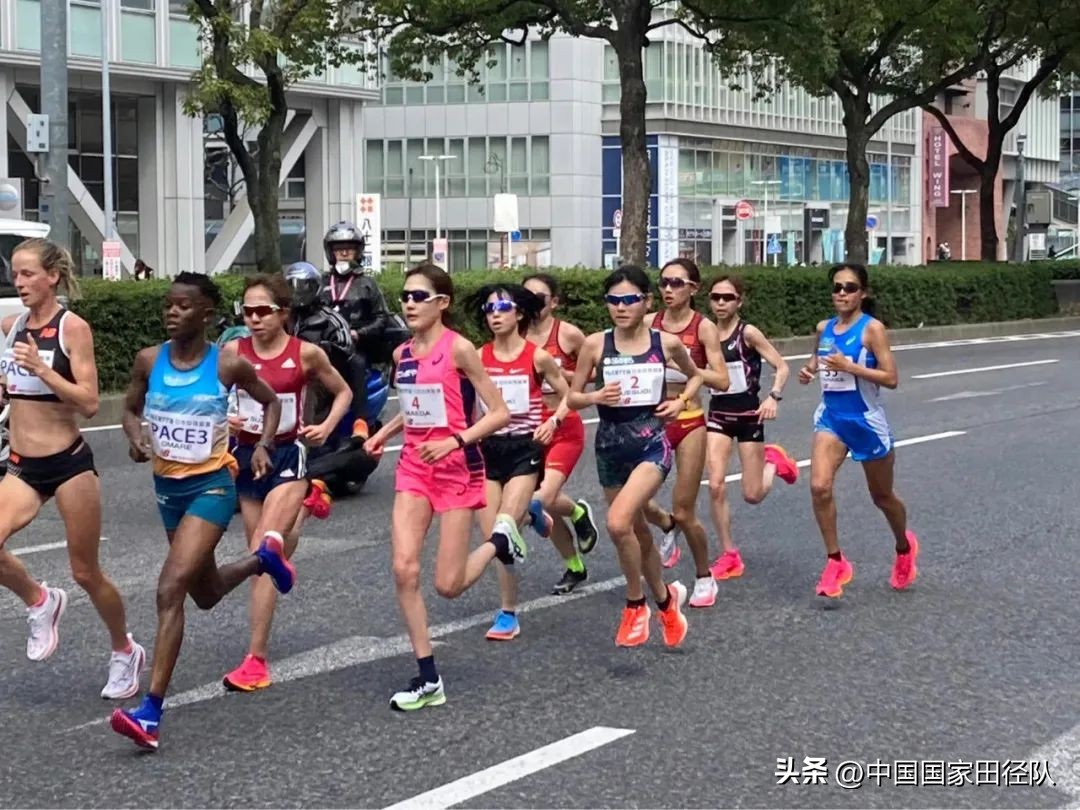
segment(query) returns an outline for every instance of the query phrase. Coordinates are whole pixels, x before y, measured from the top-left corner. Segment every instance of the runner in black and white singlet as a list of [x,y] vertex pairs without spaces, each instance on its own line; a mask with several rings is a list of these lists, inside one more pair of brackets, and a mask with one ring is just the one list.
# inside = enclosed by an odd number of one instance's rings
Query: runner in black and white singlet
[[61,284],[70,297],[78,293],[69,252],[44,239],[31,239],[18,244],[12,256],[14,283],[27,312],[3,320],[5,339],[0,369],[10,396],[10,450],[6,474],[0,482],[0,581],[27,605],[29,626],[27,657],[38,662],[51,656],[59,643],[58,624],[69,600],[65,591],[32,579],[20,559],[2,547],[9,538],[31,522],[47,500],[53,498],[64,521],[72,577],[87,593],[109,631],[112,649],[108,682],[100,695],[110,699],[124,699],[138,693],[140,673],[145,663],[145,650],[127,634],[125,609],[117,589],[99,567],[101,526],[100,484],[91,449],[81,436],[76,416],[87,418],[96,414],[100,402],[92,332],[87,322],[61,305],[56,296]]
[[[708,409],[708,471],[711,513],[721,541],[722,553],[709,568],[715,580],[722,580],[741,576],[745,567],[739,551],[732,538],[725,480],[733,449],[737,443],[742,473],[741,482],[743,497],[750,504],[760,503],[770,491],[776,474],[791,485],[798,479],[798,468],[793,460],[780,445],[764,445],[764,422],[775,418],[789,372],[787,363],[759,329],[741,320],[739,311],[744,301],[744,281],[736,276],[722,276],[713,282],[710,292],[710,305],[716,317],[721,340],[721,349],[728,371],[729,387],[725,393],[713,392]],[[762,401],[759,396],[763,358],[774,370],[774,379],[769,395]]]

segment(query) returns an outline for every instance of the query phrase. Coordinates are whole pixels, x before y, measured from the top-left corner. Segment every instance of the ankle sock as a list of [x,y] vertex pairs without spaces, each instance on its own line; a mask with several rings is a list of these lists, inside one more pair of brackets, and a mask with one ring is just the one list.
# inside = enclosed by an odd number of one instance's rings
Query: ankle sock
[[585,566],[579,554],[576,553],[565,561],[567,569],[574,573],[580,574],[585,572]]
[[579,504],[575,504],[573,511],[571,514],[571,522],[577,522],[586,514],[586,510]]
[[496,558],[505,565],[513,565],[514,561],[509,537],[500,532],[492,534],[489,540],[495,547],[496,551]]
[[829,560],[834,560],[838,562],[842,561],[842,552],[838,552],[833,553],[827,555]]
[[428,683],[436,683],[439,677],[436,668],[433,655],[417,658],[420,676]]

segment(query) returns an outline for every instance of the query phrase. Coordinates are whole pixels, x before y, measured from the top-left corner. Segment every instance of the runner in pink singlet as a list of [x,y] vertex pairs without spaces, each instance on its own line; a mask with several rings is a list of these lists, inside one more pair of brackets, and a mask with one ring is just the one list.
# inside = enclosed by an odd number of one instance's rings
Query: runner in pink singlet
[[[397,597],[418,662],[419,676],[390,699],[392,709],[410,711],[446,703],[443,683],[434,662],[425,606],[420,589],[420,562],[425,537],[437,512],[441,519],[434,585],[441,596],[455,599],[477,581],[494,558],[511,567],[525,558],[524,543],[496,530],[486,542],[470,552],[471,528],[475,511],[486,505],[484,463],[476,443],[508,425],[512,416],[501,394],[485,370],[475,346],[448,327],[454,292],[450,276],[435,265],[423,264],[407,272],[401,297],[403,315],[414,337],[394,352],[394,384],[398,391],[401,411],[363,445],[371,456],[382,453],[387,441],[404,430],[404,443],[397,467],[392,522],[392,557]],[[485,414],[474,422],[472,418],[478,397],[485,406]]]

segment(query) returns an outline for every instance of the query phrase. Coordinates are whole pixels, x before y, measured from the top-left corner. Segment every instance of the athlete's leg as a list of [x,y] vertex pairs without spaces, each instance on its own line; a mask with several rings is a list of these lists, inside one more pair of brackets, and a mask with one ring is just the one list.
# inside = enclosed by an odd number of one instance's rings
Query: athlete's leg
[[[735,440],[720,432],[709,432],[707,439],[707,452],[710,504],[710,512],[720,540],[722,552],[730,552],[736,548],[731,534],[730,507],[727,497],[725,480]],[[744,463],[743,470],[744,482],[746,477],[746,468]]]
[[890,451],[883,459],[863,462],[864,472],[870,494],[875,505],[885,516],[894,535],[896,552],[900,554],[909,552],[909,541],[907,537],[907,519],[905,505],[894,492],[894,482],[895,451]]
[[675,451],[676,480],[672,497],[674,519],[683,531],[694,560],[697,578],[711,578],[709,571],[708,544],[705,529],[696,514],[696,504],[700,490],[705,463],[706,447],[706,428],[702,425],[683,437]]
[[643,513],[644,507],[662,485],[665,476],[654,464],[642,464],[634,469],[626,483],[620,488],[605,489],[605,495],[608,501],[607,527],[609,535],[615,545],[621,568],[627,581],[627,601],[639,601],[644,598],[641,577],[646,576],[655,597],[661,600],[666,593],[659,558]]
[[[430,656],[432,652],[428,630],[426,609],[420,589],[420,564],[424,541],[432,520],[433,512],[430,502],[422,496],[405,492],[398,492],[395,496],[392,518],[392,565],[398,602],[414,652],[418,658]],[[469,530],[466,526],[464,533],[467,541]]]
[[764,446],[762,442],[744,442],[738,443],[738,449],[742,474],[741,483],[743,498],[747,503],[755,505],[761,503],[770,492],[776,477],[776,465],[772,462],[766,462],[765,457]]
[[828,431],[818,431],[814,433],[811,456],[811,490],[814,515],[820,530],[827,555],[840,553],[837,534],[837,514],[834,495],[834,485],[835,477],[848,452],[846,445],[834,434]]
[[[514,476],[502,486],[498,503],[498,514],[508,516],[513,522],[513,526],[508,527],[519,531],[524,522],[525,515],[535,492],[538,474],[533,474]],[[501,599],[501,613],[510,615],[513,621],[496,619],[496,624],[488,634],[488,638],[505,638],[507,633],[517,634],[517,622],[515,613],[518,602],[518,578],[512,568],[501,564],[497,567]],[[488,505],[492,503],[492,482],[488,482]],[[484,533],[488,536],[498,528],[492,520],[492,527]]]
[[551,538],[552,543],[562,558],[568,561],[578,557],[572,534],[564,518],[572,517],[577,508],[573,501],[561,491],[567,479],[564,472],[550,468],[545,469],[543,480],[535,495],[553,519]]
[[28,571],[19,558],[4,548],[8,539],[30,523],[39,512],[43,502],[42,498],[34,489],[14,475],[8,474],[0,478],[0,585],[15,593],[30,609],[45,599],[45,589],[29,575]]
[[129,648],[124,604],[114,584],[102,571],[99,561],[99,550],[101,531],[100,479],[94,472],[85,472],[60,485],[55,494],[56,505],[65,524],[68,553],[73,579],[88,595],[109,631],[113,651],[122,652]]

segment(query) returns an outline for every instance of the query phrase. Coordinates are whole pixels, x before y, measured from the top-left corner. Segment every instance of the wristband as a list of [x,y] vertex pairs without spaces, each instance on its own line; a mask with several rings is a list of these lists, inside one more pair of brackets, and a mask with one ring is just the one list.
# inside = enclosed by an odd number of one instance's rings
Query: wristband
[[459,433],[455,433],[451,436],[458,444],[459,448],[464,449],[466,445],[465,441]]

